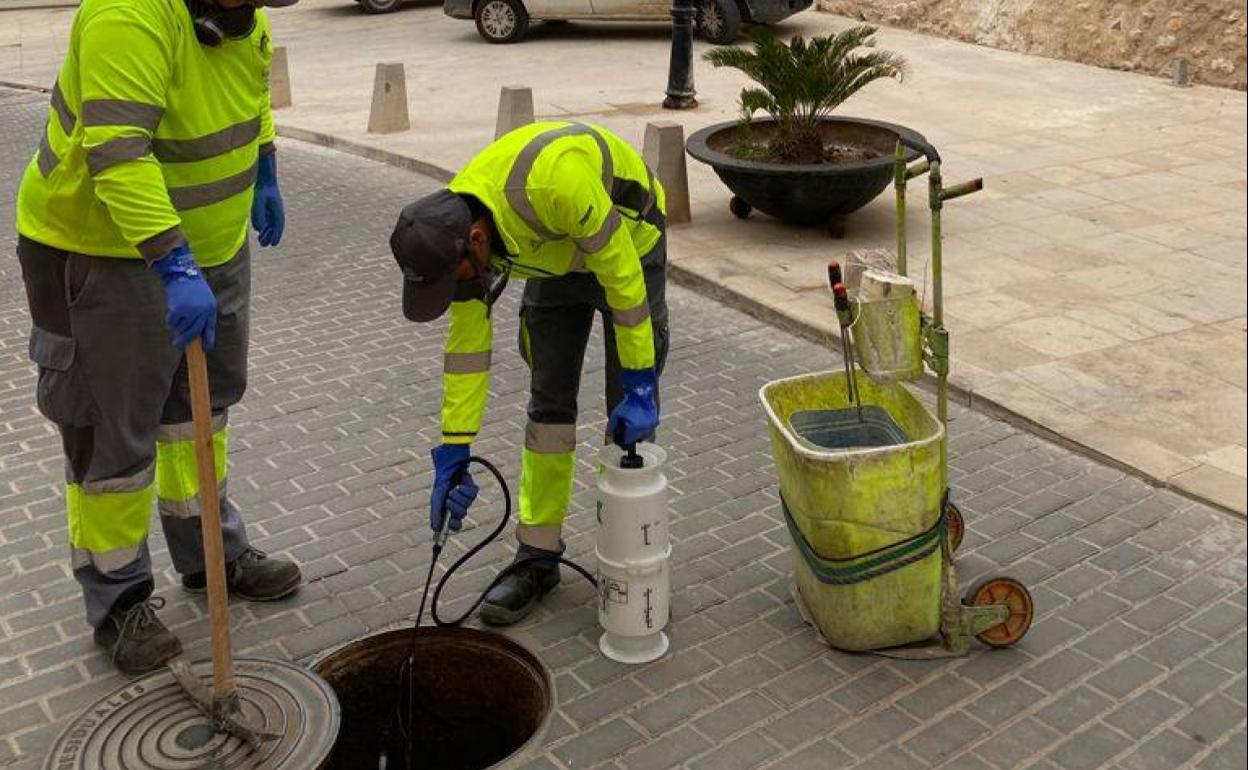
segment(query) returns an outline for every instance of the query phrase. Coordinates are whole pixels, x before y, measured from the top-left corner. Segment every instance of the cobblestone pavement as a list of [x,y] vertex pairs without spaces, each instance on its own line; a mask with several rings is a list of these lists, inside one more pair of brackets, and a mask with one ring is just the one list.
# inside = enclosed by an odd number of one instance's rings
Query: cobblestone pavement
[[[673,652],[660,663],[628,669],[599,657],[590,588],[569,579],[537,616],[513,634],[537,651],[555,673],[560,707],[531,770],[555,768],[872,768],[1015,768],[1232,769],[1245,765],[1245,524],[1073,455],[971,411],[953,410],[951,456],[953,481],[970,529],[958,561],[963,583],[989,573],[1007,572],[1031,585],[1040,617],[1019,646],[954,661],[909,663],[829,651],[802,622],[789,595],[789,559],[756,389],[769,378],[837,365],[831,353],[683,290],[672,288],[673,351],[665,384],[663,440],[671,456],[674,608]],[[442,328],[407,325],[397,310],[397,279],[384,241],[400,205],[430,187],[427,180],[354,158],[284,142],[280,154],[290,224],[282,248],[257,254],[251,389],[233,416],[232,486],[257,546],[298,559],[309,581],[294,600],[270,606],[234,605],[234,639],[239,653],[308,661],[337,644],[401,620],[414,611],[428,553],[423,510],[429,478],[427,452],[436,434]],[[5,255],[0,266],[0,766],[34,768],[66,719],[122,681],[92,647],[66,557],[58,441],[33,406],[34,367],[25,359],[28,322],[16,261]],[[484,437],[476,446],[515,479],[526,392],[524,369],[514,349],[515,289],[499,310],[494,391]],[[12,255],[13,191],[44,118],[45,96],[0,91],[0,251]],[[207,655],[204,603],[177,590],[157,527],[152,534],[159,593],[170,600],[162,615],[198,657]],[[590,465],[582,460],[570,529],[573,558],[592,558]],[[587,366],[582,438],[601,436],[601,359],[596,353]],[[461,602],[493,573],[488,559],[448,591]],[[487,495],[477,507],[478,526],[496,511]]]

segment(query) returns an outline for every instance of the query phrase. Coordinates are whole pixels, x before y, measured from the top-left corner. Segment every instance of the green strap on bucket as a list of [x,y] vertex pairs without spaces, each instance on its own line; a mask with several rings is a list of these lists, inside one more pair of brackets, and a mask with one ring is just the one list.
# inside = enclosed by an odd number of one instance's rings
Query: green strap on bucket
[[942,504],[940,517],[932,527],[916,536],[858,555],[836,559],[825,558],[816,553],[795,522],[785,500],[781,494],[781,506],[790,535],[807,565],[821,583],[832,585],[851,585],[879,577],[919,561],[936,552],[944,534],[946,523],[946,506]]

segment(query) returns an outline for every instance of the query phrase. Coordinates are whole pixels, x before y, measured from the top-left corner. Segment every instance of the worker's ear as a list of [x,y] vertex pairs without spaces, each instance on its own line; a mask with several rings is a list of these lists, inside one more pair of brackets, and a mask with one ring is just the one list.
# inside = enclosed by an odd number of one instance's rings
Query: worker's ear
[[490,233],[484,219],[476,219],[470,227],[468,237],[468,251],[477,261],[482,263],[488,261],[491,243]]

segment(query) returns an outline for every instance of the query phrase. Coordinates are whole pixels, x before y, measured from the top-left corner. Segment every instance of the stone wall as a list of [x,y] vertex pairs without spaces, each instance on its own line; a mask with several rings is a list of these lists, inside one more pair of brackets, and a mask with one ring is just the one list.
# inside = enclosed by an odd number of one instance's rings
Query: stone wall
[[1245,0],[959,0],[818,0],[819,9],[846,16],[1006,49],[1169,77],[1175,57],[1188,58],[1193,81],[1244,90],[1246,79],[1246,43]]

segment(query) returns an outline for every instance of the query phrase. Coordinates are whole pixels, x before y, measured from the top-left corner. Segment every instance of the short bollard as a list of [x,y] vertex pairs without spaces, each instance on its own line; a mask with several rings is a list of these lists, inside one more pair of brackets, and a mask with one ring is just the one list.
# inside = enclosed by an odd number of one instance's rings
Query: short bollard
[[270,100],[272,109],[280,109],[289,107],[293,105],[287,51],[286,47],[275,47],[270,68]]
[[368,127],[368,133],[390,133],[408,130],[410,126],[405,80],[404,67],[400,62],[377,64]]
[[500,94],[496,124],[495,139],[517,128],[534,122],[534,107],[532,89],[526,86],[513,86],[502,86]]
[[672,225],[691,221],[691,212],[683,129],[681,124],[669,121],[647,122],[643,146],[643,157],[648,167],[655,173],[665,192],[667,222]]
[[1172,60],[1172,82],[1175,87],[1190,87],[1190,81],[1189,60],[1183,57],[1177,57]]

